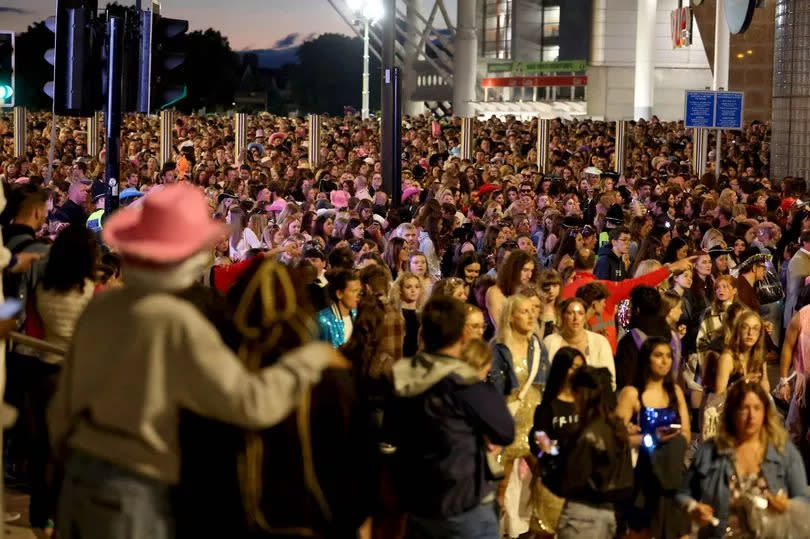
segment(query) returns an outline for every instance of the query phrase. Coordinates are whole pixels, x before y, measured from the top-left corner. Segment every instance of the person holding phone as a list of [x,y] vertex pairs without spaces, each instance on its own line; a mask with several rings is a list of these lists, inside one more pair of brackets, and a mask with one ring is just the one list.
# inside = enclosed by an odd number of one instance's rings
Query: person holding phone
[[634,532],[645,533],[649,531],[652,537],[669,538],[683,537],[689,534],[690,524],[682,518],[676,517],[674,496],[682,481],[683,458],[691,436],[688,408],[681,388],[674,383],[672,350],[669,341],[659,337],[650,337],[643,343],[639,352],[640,371],[635,385],[623,387],[619,395],[616,413],[625,423],[632,434],[631,445],[640,446],[635,473],[635,489],[632,503],[626,512],[628,526]]

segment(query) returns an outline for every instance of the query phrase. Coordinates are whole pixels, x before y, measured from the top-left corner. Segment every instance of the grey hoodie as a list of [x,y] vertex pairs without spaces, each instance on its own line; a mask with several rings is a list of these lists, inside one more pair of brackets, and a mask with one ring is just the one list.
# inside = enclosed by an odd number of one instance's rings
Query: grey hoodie
[[411,358],[405,358],[396,362],[393,367],[394,390],[397,396],[404,397],[412,397],[424,393],[450,374],[456,374],[458,384],[469,385],[482,381],[473,367],[458,359],[450,357],[421,352]]

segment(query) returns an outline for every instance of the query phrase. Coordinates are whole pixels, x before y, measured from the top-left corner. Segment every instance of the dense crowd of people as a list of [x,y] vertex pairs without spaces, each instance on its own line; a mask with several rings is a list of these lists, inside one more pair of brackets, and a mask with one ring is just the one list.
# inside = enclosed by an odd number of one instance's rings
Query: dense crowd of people
[[385,191],[376,123],[351,116],[324,119],[317,162],[310,162],[306,121],[263,114],[250,117],[247,147],[236,149],[231,119],[223,116],[179,116],[173,128],[173,160],[160,164],[157,119],[127,115],[122,133],[120,210],[105,213],[104,151],[88,156],[86,133],[78,119],[59,119],[53,166],[49,164],[50,116],[30,115],[26,156],[12,159],[8,121],[0,118],[2,182],[7,205],[0,218],[8,258],[3,293],[20,304],[6,327],[51,344],[47,352],[15,342],[8,347],[5,398],[24,417],[9,431],[4,449],[6,475],[31,489],[30,525],[44,536],[79,537],[369,537],[390,538],[615,537],[807,537],[810,417],[807,406],[810,339],[810,218],[804,178],[769,178],[769,125],[757,122],[723,136],[721,155],[709,152],[709,173],[692,172],[692,133],[677,122],[632,121],[620,176],[612,124],[588,120],[552,121],[547,173],[537,163],[537,123],[507,118],[476,121],[472,158],[461,158],[460,120],[406,117],[402,129],[402,192]]

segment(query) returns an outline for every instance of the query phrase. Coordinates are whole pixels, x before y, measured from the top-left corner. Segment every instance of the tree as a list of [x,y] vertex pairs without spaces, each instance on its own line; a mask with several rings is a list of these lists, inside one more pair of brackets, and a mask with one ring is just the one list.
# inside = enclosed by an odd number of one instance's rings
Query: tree
[[[343,114],[344,106],[352,106],[360,110],[362,95],[362,63],[363,41],[359,38],[350,38],[344,35],[328,33],[302,44],[298,51],[299,64],[295,66],[289,66],[291,98],[302,113],[327,113],[335,115]],[[371,54],[370,63],[370,100],[372,109],[379,108],[380,78],[380,62]]]
[[219,107],[230,109],[240,82],[241,63],[237,54],[232,51],[228,39],[219,32],[210,28],[204,31],[194,31],[185,36],[186,61],[184,65],[188,89],[188,98],[178,103],[178,107],[185,110],[197,109],[205,107],[209,109]]

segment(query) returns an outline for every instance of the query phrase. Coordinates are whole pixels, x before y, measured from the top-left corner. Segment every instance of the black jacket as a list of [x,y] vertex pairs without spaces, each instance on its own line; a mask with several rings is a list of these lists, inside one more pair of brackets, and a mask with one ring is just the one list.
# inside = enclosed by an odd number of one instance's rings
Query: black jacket
[[603,420],[598,419],[585,426],[561,451],[563,461],[560,494],[568,500],[595,504],[625,502],[632,494],[634,479],[629,444],[620,445],[616,439],[613,427]]
[[479,380],[476,372],[461,361],[450,357],[420,353],[413,357],[398,361],[393,368],[397,399],[387,422],[393,420],[398,434],[396,445],[395,481],[406,511],[424,517],[440,518],[458,515],[479,505],[484,497],[494,492],[494,486],[486,480],[484,437],[495,444],[505,446],[513,441],[515,434],[514,422],[503,397],[493,388]]
[[609,243],[602,246],[599,250],[599,256],[594,273],[597,279],[613,281],[621,281],[630,277],[629,272],[623,261],[616,254],[612,249],[612,245]]
[[64,204],[54,213],[57,220],[70,223],[70,224],[80,226],[86,226],[88,216],[83,208],[71,200],[69,200]]

